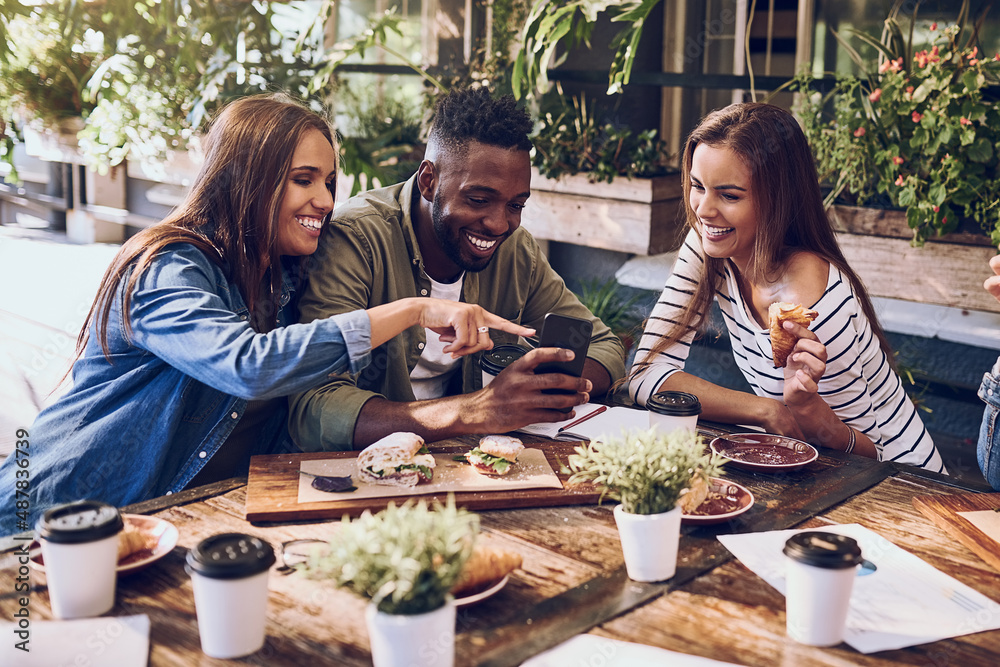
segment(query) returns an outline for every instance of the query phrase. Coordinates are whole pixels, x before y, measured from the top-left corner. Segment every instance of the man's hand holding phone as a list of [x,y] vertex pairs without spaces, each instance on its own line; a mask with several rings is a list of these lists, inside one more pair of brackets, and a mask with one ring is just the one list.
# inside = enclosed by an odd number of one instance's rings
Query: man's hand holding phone
[[[548,313],[544,319],[539,338],[539,348],[560,348],[572,351],[574,356],[571,361],[546,363],[540,364],[535,370],[536,374],[559,373],[579,378],[582,374],[593,331],[593,326],[590,320],[583,319],[552,313]],[[543,390],[543,393],[567,393],[560,389]],[[562,412],[569,412],[570,408],[564,408]]]
[[485,431],[505,432],[535,423],[548,423],[566,420],[574,407],[589,402],[593,384],[582,376],[591,337],[592,325],[590,321],[550,313],[542,323],[539,346],[508,366],[477,396],[475,412],[485,421]]

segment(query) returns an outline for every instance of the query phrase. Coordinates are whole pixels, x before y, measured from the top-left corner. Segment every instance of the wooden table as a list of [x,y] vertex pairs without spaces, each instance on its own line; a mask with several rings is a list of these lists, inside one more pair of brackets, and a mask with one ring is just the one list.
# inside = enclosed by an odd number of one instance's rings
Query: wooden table
[[[1000,598],[998,573],[913,508],[913,496],[968,492],[938,475],[911,471],[859,457],[831,453],[798,472],[776,475],[730,471],[729,477],[753,491],[757,503],[748,513],[724,525],[683,528],[676,576],[664,584],[643,584],[627,580],[610,505],[481,511],[482,537],[488,543],[523,554],[524,564],[498,594],[478,604],[458,610],[456,665],[515,665],[534,654],[584,632],[747,665],[987,665],[1000,664],[1000,631],[986,632],[901,650],[863,655],[846,645],[825,649],[802,646],[785,637],[784,597],[740,564],[716,538],[718,534],[859,522],[995,600]],[[132,513],[155,514],[180,528],[180,545],[162,560],[143,571],[121,578],[112,615],[149,614],[152,623],[150,665],[210,665],[230,663],[205,657],[200,650],[191,584],[183,566],[186,551],[206,536],[225,531],[250,532],[279,547],[282,542],[303,538],[332,539],[339,522],[251,525],[244,521],[245,480],[234,480],[125,508]],[[266,647],[241,663],[275,665],[366,665],[370,663],[363,600],[326,582],[272,572]],[[9,620],[18,603],[12,591],[16,560],[9,554],[0,557],[0,613]],[[36,574],[30,606],[32,620],[49,618],[48,592]],[[569,449],[567,444],[545,441],[545,446]]]

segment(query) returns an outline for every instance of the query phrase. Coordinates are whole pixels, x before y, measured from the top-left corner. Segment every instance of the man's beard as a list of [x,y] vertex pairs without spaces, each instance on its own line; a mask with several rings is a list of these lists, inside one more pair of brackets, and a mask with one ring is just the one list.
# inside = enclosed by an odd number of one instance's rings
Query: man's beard
[[[434,231],[441,247],[449,259],[456,265],[464,271],[476,273],[481,271],[488,267],[494,256],[495,252],[484,258],[464,256],[462,252],[463,232],[449,227],[445,222],[440,197],[440,190],[435,195],[432,208],[432,222]],[[498,245],[505,239],[498,239]]]

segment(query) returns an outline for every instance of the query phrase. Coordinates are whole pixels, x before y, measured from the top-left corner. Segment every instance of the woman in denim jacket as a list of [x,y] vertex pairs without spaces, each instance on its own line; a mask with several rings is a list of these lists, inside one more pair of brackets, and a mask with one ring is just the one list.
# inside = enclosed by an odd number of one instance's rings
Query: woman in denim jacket
[[[991,371],[985,374],[978,395],[986,404],[978,442],[977,457],[980,468],[988,483],[996,490],[1000,492],[1000,356]],[[1000,254],[991,258],[989,264],[995,275],[984,281],[984,288],[1000,302]]]
[[487,326],[526,336],[534,333],[469,304],[423,298],[404,300],[298,325],[295,294],[307,272],[306,258],[316,250],[321,229],[333,208],[337,160],[332,131],[323,118],[284,95],[247,97],[227,105],[206,138],[205,163],[184,203],[163,221],[125,242],[106,272],[78,340],[72,390],[40,414],[29,431],[27,457],[11,455],[0,468],[0,535],[30,530],[40,513],[54,504],[88,497],[120,506],[247,472],[250,455],[281,452],[288,448],[286,395],[318,385],[335,373],[360,371],[369,362],[371,349],[411,326],[425,326],[442,335],[446,351],[458,356],[492,347]]

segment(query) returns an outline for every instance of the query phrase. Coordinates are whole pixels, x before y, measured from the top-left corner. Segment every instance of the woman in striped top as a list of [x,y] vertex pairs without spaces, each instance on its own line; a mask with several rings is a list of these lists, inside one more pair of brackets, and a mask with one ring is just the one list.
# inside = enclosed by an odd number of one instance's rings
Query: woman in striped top
[[[683,183],[689,231],[663,292],[648,321],[628,381],[631,396],[642,406],[653,393],[666,390],[686,391],[699,396],[705,419],[758,426],[766,431],[794,437],[826,447],[945,472],[944,465],[893,367],[893,355],[862,282],[846,263],[825,213],[811,152],[794,116],[781,108],[764,104],[737,104],[709,114],[688,138],[683,157]],[[717,296],[738,365],[752,387],[754,396],[721,387],[683,371],[691,341]],[[820,313],[810,328],[786,321],[784,328],[798,339],[784,369],[773,368],[767,309],[774,301],[806,305]]]

